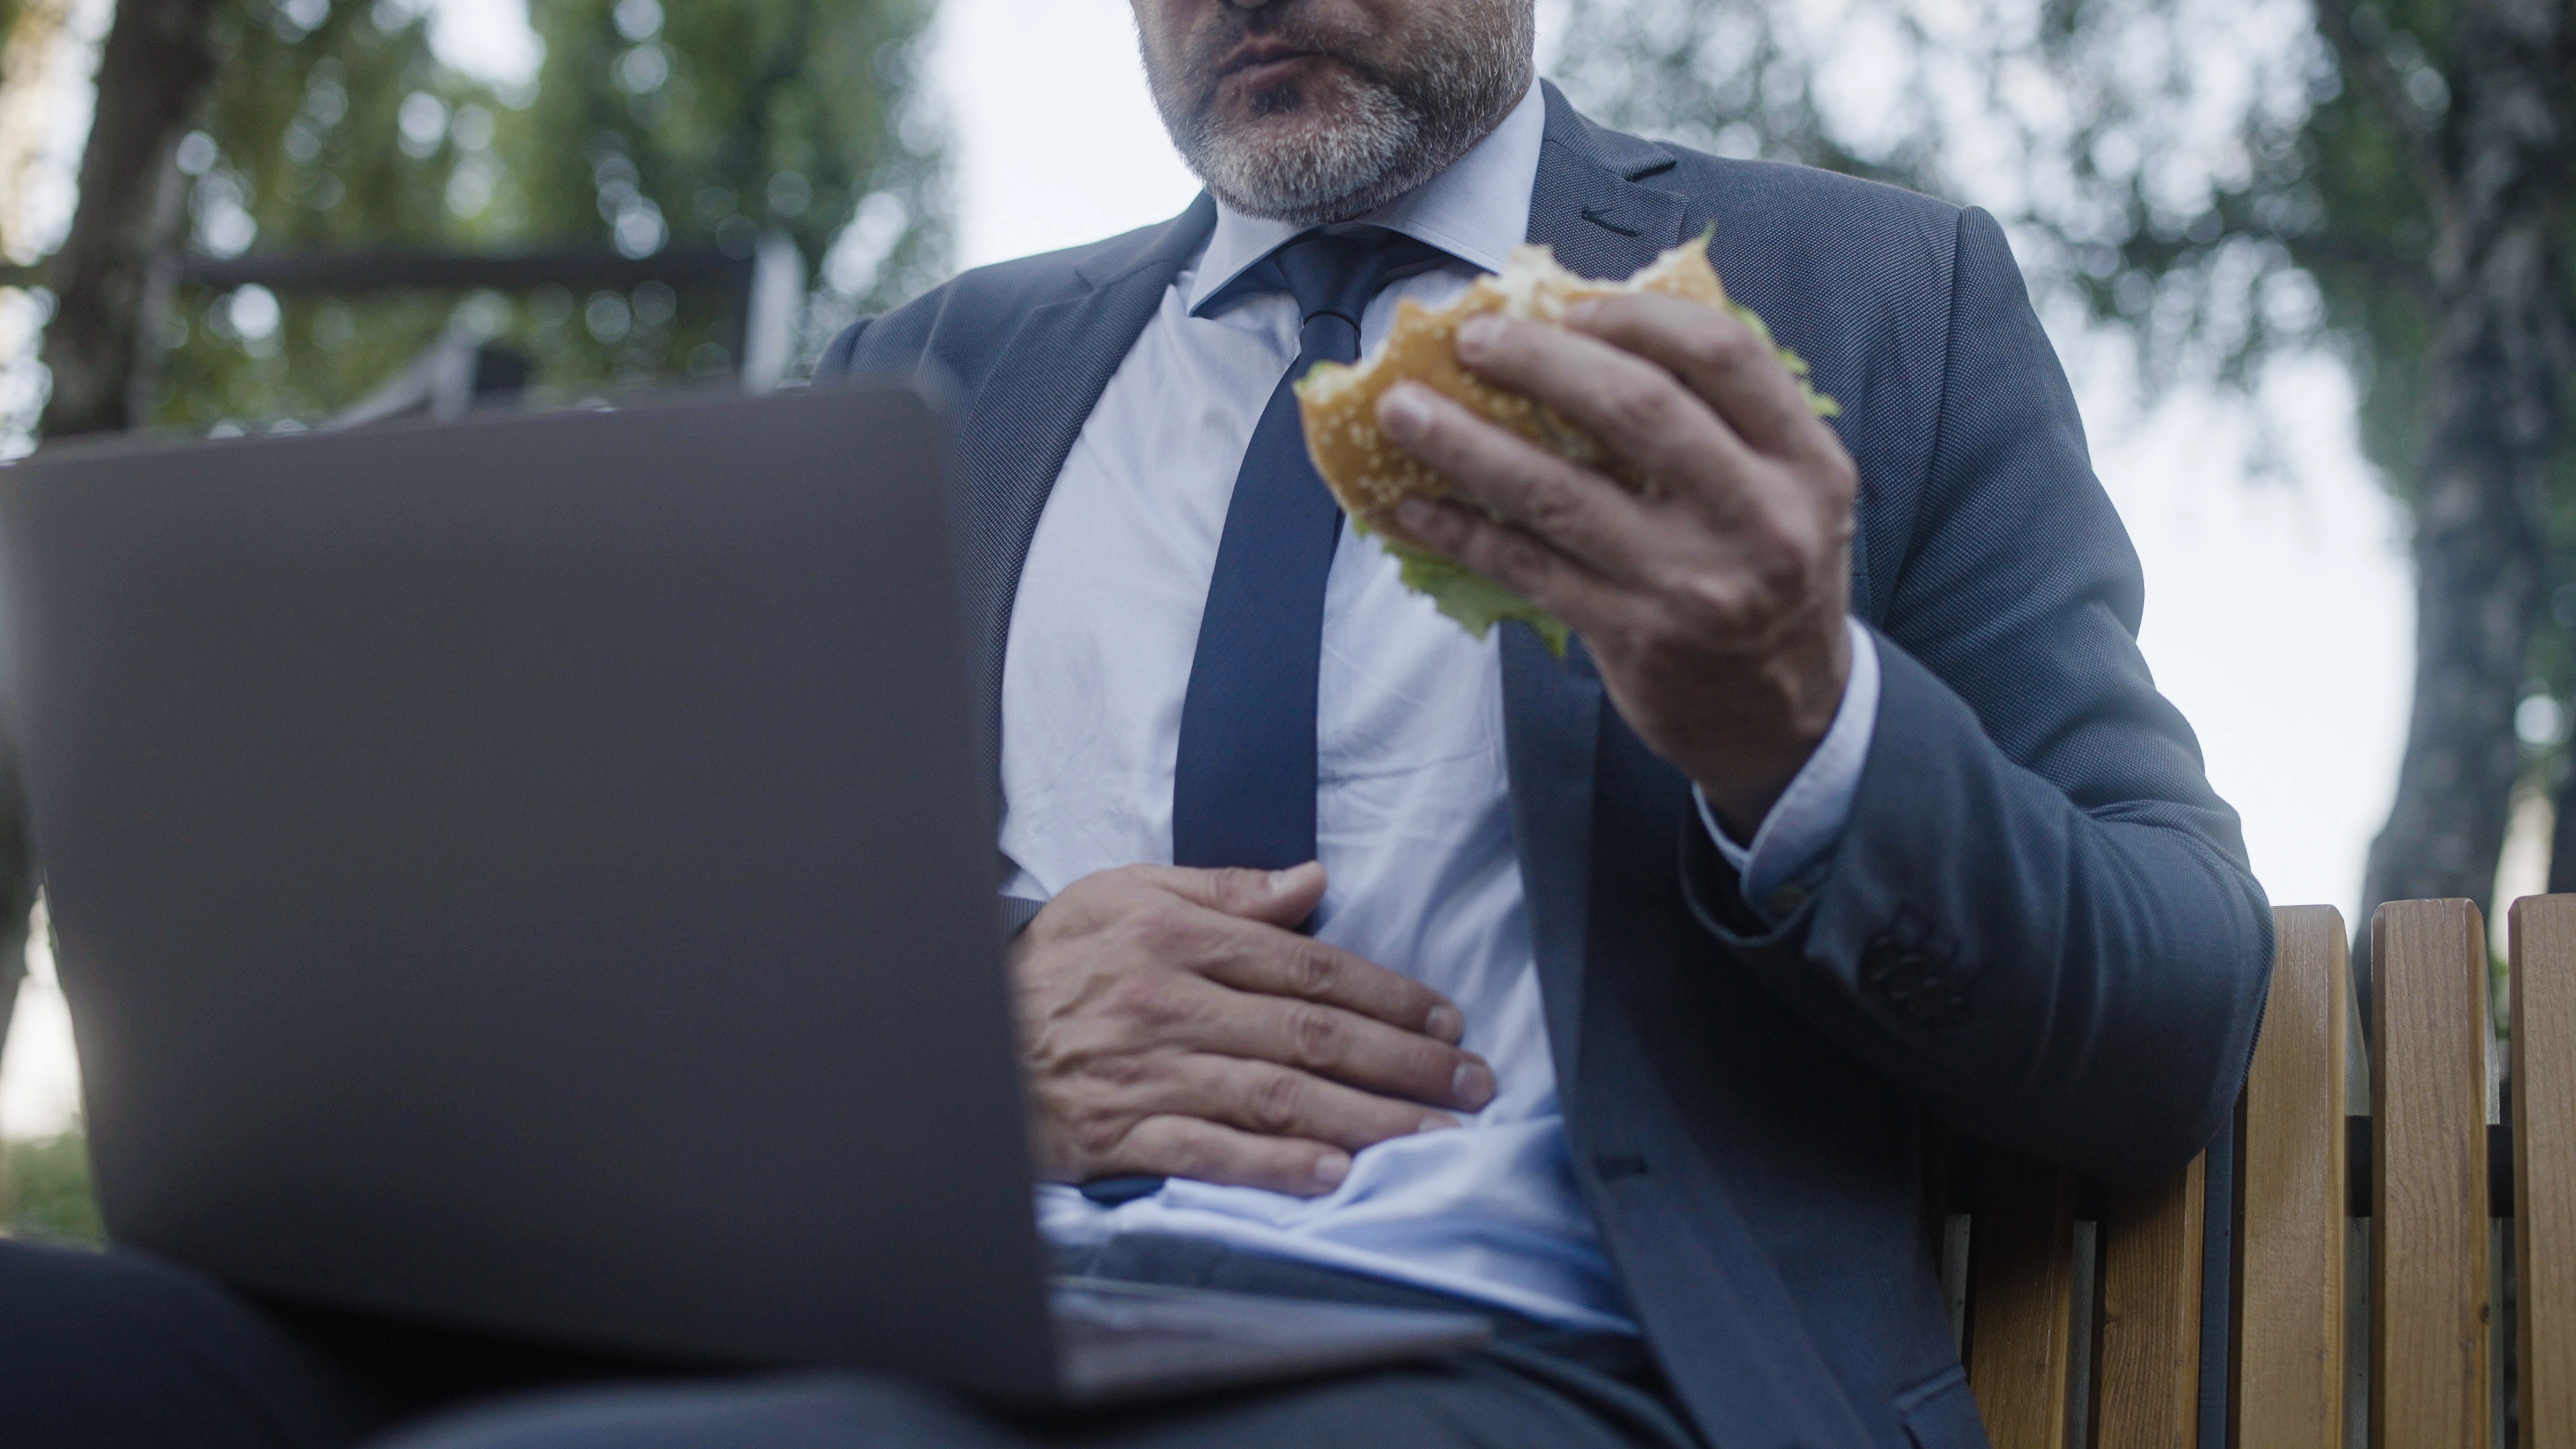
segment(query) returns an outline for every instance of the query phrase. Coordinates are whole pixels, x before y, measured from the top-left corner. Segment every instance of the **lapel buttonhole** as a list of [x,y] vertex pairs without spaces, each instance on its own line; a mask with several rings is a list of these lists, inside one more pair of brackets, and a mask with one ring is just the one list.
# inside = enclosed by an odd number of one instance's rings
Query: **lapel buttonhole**
[[1580,208],[1580,213],[1584,219],[1619,235],[1633,238],[1642,235],[1641,230],[1623,225],[1612,219],[1610,209],[1585,206]]

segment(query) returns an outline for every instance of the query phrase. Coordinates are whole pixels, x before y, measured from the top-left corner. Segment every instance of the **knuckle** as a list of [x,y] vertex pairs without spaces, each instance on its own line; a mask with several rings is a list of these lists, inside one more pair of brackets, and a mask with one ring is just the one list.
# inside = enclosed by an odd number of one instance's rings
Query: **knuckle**
[[1228,867],[1211,872],[1214,895],[1229,908],[1236,908],[1261,898],[1267,891],[1267,873],[1244,868]]
[[1115,1153],[1134,1136],[1135,1122],[1125,1114],[1074,1106],[1060,1109],[1055,1115],[1058,1126],[1080,1154],[1095,1160]]
[[1498,563],[1514,576],[1526,579],[1544,575],[1548,571],[1549,558],[1545,549],[1533,539],[1511,534],[1505,536],[1498,547]]
[[1288,985],[1293,994],[1309,998],[1323,998],[1332,995],[1342,982],[1343,974],[1338,957],[1331,948],[1309,938],[1299,937],[1286,963]]
[[1681,583],[1678,592],[1685,616],[1668,627],[1653,629],[1654,643],[1675,644],[1689,634],[1731,632],[1742,628],[1748,620],[1751,591],[1733,571],[1711,570],[1692,574]]
[[1345,1031],[1337,1014],[1321,1007],[1304,1007],[1295,1011],[1288,1022],[1289,1044],[1293,1059],[1302,1065],[1319,1068],[1332,1065],[1339,1059]]
[[1857,499],[1860,481],[1856,465],[1846,450],[1837,443],[1827,449],[1818,466],[1817,491],[1824,501],[1846,514]]
[[1291,1071],[1265,1072],[1254,1086],[1246,1106],[1247,1124],[1259,1131],[1273,1135],[1286,1135],[1300,1122],[1308,1095],[1304,1079]]
[[1209,1177],[1215,1166],[1213,1145],[1204,1135],[1191,1131],[1183,1118],[1157,1114],[1134,1122],[1122,1135],[1115,1150],[1120,1165],[1166,1171],[1194,1177]]
[[1673,385],[1659,378],[1641,377],[1622,380],[1609,387],[1606,410],[1612,428],[1631,438],[1650,437],[1670,429],[1678,415],[1678,391]]
[[1417,520],[1403,524],[1400,531],[1411,533],[1422,542],[1445,547],[1455,547],[1467,534],[1466,524],[1452,508],[1431,507]]
[[1771,541],[1773,546],[1758,551],[1750,565],[1754,593],[1774,599],[1794,596],[1801,590],[1809,574],[1809,561],[1817,550],[1814,540],[1802,537],[1792,538],[1785,535]]
[[1427,456],[1435,454],[1445,459],[1455,457],[1467,441],[1467,435],[1459,428],[1455,414],[1446,399],[1434,396],[1423,400],[1425,405],[1415,427],[1411,447]]
[[1536,480],[1529,491],[1523,514],[1529,526],[1541,534],[1559,536],[1569,533],[1582,522],[1588,511],[1585,501],[1561,479]]
[[1731,316],[1715,316],[1695,332],[1690,347],[1691,360],[1699,366],[1717,371],[1732,371],[1754,360],[1758,347],[1752,330]]

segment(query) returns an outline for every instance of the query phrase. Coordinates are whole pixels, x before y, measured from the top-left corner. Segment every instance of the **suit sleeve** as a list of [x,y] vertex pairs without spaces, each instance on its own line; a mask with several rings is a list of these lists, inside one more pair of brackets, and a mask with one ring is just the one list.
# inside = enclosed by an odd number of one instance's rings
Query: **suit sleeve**
[[874,318],[863,318],[851,324],[834,337],[817,360],[813,375],[817,382],[837,381],[850,376],[855,355],[860,342]]
[[2152,1180],[2179,1168],[2223,1126],[2243,1081],[2268,985],[2273,946],[2269,906],[2247,863],[2235,814],[2210,790],[2191,730],[2156,690],[2135,641],[2144,585],[2125,531],[2091,470],[2073,398],[1994,220],[1971,210],[1960,220],[1938,432],[1911,538],[1896,569],[1877,634],[1882,679],[1877,723],[1846,826],[1807,905],[1768,929],[1730,900],[1735,875],[1697,830],[1682,840],[1684,886],[1702,923],[1803,1014],[1968,1133],[2124,1183]]

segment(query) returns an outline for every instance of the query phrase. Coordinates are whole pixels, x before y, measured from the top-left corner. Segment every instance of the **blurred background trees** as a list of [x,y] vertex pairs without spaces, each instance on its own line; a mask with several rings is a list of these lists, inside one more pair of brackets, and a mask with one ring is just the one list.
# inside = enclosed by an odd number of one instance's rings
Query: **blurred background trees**
[[1984,0],[1938,7],[1896,0],[1794,8],[1760,0],[1577,0],[1560,73],[1579,101],[1615,122],[1731,154],[1775,156],[1893,181],[1996,211],[2054,321],[2119,338],[2146,398],[2179,381],[2214,382],[2250,399],[2270,363],[2325,348],[2356,378],[2363,450],[2411,514],[2418,600],[2415,696],[2395,804],[2368,857],[2355,962],[2365,972],[2371,910],[2388,898],[2490,897],[2516,794],[2556,794],[2551,889],[2576,889],[2576,775],[2565,762],[2576,641],[2576,284],[2576,7],[2559,0]]
[[55,284],[44,357],[54,376],[44,435],[139,424],[218,429],[317,423],[357,401],[446,334],[507,348],[527,361],[539,396],[571,397],[603,385],[736,372],[741,298],[691,284],[692,267],[614,287],[453,288],[433,285],[193,286],[180,258],[449,253],[751,258],[767,239],[816,283],[795,298],[788,369],[851,316],[925,285],[946,262],[938,128],[913,84],[927,8],[921,0],[738,0],[667,8],[656,0],[537,0],[529,14],[544,55],[525,80],[496,82],[440,63],[419,0],[123,0],[106,41],[78,213],[42,279]]

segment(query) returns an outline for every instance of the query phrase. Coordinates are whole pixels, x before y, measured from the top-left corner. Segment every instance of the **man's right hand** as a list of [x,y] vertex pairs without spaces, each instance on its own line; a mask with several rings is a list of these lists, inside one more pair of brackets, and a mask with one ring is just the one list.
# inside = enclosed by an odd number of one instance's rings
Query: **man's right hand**
[[1496,1092],[1490,1065],[1457,1046],[1464,1024],[1458,1008],[1427,986],[1293,930],[1313,912],[1326,887],[1324,868],[1313,863],[1278,872],[1127,866],[1079,879],[1043,908],[1016,940],[1010,955],[1040,1170],[1047,1179],[1074,1183],[1121,1175],[1163,1175],[1312,1196],[1334,1190],[1348,1173],[1351,1152],[1383,1140],[1459,1124],[1439,1107],[1480,1110]]

